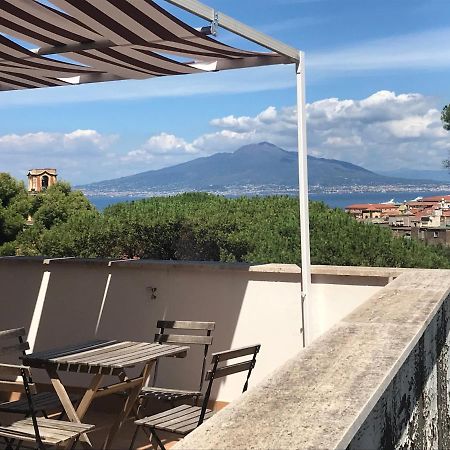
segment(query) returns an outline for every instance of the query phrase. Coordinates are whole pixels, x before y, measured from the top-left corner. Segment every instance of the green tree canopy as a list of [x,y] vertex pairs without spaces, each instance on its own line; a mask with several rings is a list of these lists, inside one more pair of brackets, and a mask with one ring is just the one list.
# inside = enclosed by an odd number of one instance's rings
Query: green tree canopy
[[441,115],[441,119],[443,124],[444,129],[450,131],[450,105],[448,105],[444,107]]
[[[149,199],[113,205],[101,213],[88,208],[81,208],[76,214],[70,214],[63,220],[53,221],[51,226],[43,226],[48,221],[37,222],[18,236],[17,245],[21,254],[38,254],[55,257],[72,256],[79,257],[138,258],[265,263],[300,263],[299,215],[297,199],[283,196],[228,199],[224,197],[201,193]],[[314,264],[445,268],[450,267],[449,249],[429,246],[421,242],[394,237],[391,232],[378,226],[359,223],[343,211],[329,208],[322,203],[311,202],[310,209],[311,239],[311,259]],[[46,209],[36,212],[36,216],[48,217]]]
[[25,193],[25,188],[22,182],[15,180],[10,174],[6,173],[0,173],[0,202],[4,208],[8,207],[12,200],[16,197],[23,192]]
[[7,173],[0,173],[0,245],[14,240],[19,232],[23,229],[26,220],[31,208],[31,202],[26,191],[23,183],[16,180]]
[[81,191],[72,191],[70,184],[63,182],[59,182],[33,197],[33,205],[32,210],[34,223],[39,226],[49,229],[55,225],[66,222],[71,216],[76,215],[78,212],[95,209]]
[[[57,225],[63,224],[74,216],[95,209],[80,191],[71,191],[70,183],[60,182],[41,193],[30,195],[26,190],[24,184],[5,173],[0,173],[0,255],[31,254],[29,255],[40,254],[40,247],[46,231]],[[32,215],[33,225],[27,225],[27,218]]]
[[[443,124],[443,128],[448,131],[450,131],[450,104],[445,106],[444,107],[442,111],[441,118]],[[442,164],[444,168],[449,169],[450,169],[450,159],[445,159],[447,160],[443,160]]]
[[[72,190],[69,184],[61,182],[36,195],[29,195],[22,184],[8,175],[0,174],[0,255],[29,255],[120,258],[139,258],[264,263],[300,263],[299,212],[297,199],[285,196],[261,197],[231,199],[204,193],[194,193],[116,204],[99,213],[80,192]],[[310,202],[311,258],[314,264],[441,268],[450,268],[450,248],[427,246],[423,242],[393,237],[391,231],[375,225],[360,223],[341,210],[328,208],[324,203]],[[25,225],[28,214],[33,216],[33,225]]]

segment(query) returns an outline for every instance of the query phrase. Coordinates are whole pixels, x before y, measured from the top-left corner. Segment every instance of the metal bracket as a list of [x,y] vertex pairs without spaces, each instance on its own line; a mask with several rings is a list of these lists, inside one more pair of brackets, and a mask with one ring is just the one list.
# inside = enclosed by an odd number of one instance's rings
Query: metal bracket
[[213,11],[213,16],[211,24],[211,33],[213,36],[217,36],[219,23],[219,12],[216,10]]
[[196,29],[205,35],[209,36],[210,35],[216,36],[218,31],[219,16],[219,12],[215,10],[214,9],[212,19],[210,25],[199,28],[201,29]]

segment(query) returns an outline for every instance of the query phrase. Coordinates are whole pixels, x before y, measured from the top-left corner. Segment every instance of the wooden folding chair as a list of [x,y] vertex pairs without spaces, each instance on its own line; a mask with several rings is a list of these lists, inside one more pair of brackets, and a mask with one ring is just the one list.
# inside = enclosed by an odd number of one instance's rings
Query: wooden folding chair
[[[207,408],[214,380],[222,377],[241,372],[247,371],[247,376],[242,393],[247,390],[250,376],[256,362],[256,357],[260,349],[260,345],[256,345],[237,349],[215,353],[212,356],[212,369],[207,372],[205,380],[209,382],[201,408],[197,406],[184,405],[135,421],[136,429],[130,445],[130,450],[133,448],[138,432],[140,428],[147,429],[154,438],[161,449],[165,450],[163,443],[157,433],[162,431],[184,436],[188,434],[212,416],[213,412]],[[227,366],[219,367],[219,363],[248,355],[253,355],[250,360],[243,361]]]
[[[7,426],[0,426],[0,443],[2,439],[6,450],[12,450],[15,446],[19,447],[23,443],[35,443],[38,449],[42,450],[49,447],[58,446],[64,443],[76,443],[81,434],[93,430],[94,426],[85,424],[68,422],[41,417],[37,418],[33,399],[37,394],[36,387],[31,378],[31,373],[29,368],[21,365],[0,364],[0,388],[5,391],[12,392],[20,392],[26,395],[30,417],[15,422]],[[0,345],[0,355],[11,350],[11,345],[3,345],[3,341]],[[23,329],[17,330],[9,330],[9,335],[23,336]],[[22,341],[19,345],[19,348],[24,350],[28,348],[28,343]],[[1,337],[5,337],[5,332],[2,332]],[[17,348],[17,343],[13,346]]]
[[[140,397],[141,405],[150,399],[156,399],[170,402],[173,407],[175,401],[180,400],[193,399],[193,403],[197,404],[198,400],[202,394],[203,382],[209,348],[212,343],[212,333],[215,328],[215,322],[181,321],[173,321],[161,320],[156,323],[159,331],[155,336],[155,342],[162,343],[167,343],[183,345],[203,345],[203,356],[200,376],[199,385],[197,390],[183,390],[156,386],[157,383],[159,360],[156,362],[154,374],[152,382],[152,386],[145,387],[141,390]],[[203,331],[203,336],[198,333],[194,334],[185,334],[193,331]]]
[[[19,362],[19,355],[25,355],[29,347],[28,343],[24,341],[26,334],[24,327],[15,329],[0,331],[0,345],[2,349],[1,356],[1,362]],[[41,392],[33,395],[33,402],[35,413],[40,413],[46,418],[49,411],[62,410],[62,406],[58,397],[55,392]],[[22,398],[18,400],[1,402],[0,405],[0,412],[21,414],[26,417],[30,417],[30,411],[28,402],[26,398]],[[70,398],[74,403],[79,400],[79,396],[70,394]],[[12,357],[13,361],[4,361],[6,357]],[[0,384],[0,393],[3,387]]]

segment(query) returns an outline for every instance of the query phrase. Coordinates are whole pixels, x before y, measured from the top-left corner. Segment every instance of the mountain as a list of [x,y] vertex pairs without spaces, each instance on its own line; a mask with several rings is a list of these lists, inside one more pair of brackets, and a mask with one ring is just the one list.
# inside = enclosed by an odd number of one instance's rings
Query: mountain
[[[298,172],[297,153],[284,150],[268,142],[244,146],[233,153],[217,153],[207,157],[198,158],[188,162],[157,170],[152,170],[125,177],[90,184],[78,187],[90,193],[113,192],[153,192],[157,191],[174,192],[186,190],[208,190],[216,191],[226,188],[274,186],[286,188],[296,188],[298,184]],[[353,164],[339,160],[320,158],[308,156],[309,180],[310,187],[352,186],[357,185],[366,186],[419,184],[418,181],[380,175]]]
[[435,181],[440,182],[450,183],[450,173],[446,169],[436,170],[421,170],[415,169],[404,168],[395,170],[387,171],[381,171],[378,173],[385,176],[394,177],[402,177],[417,180],[431,180]]

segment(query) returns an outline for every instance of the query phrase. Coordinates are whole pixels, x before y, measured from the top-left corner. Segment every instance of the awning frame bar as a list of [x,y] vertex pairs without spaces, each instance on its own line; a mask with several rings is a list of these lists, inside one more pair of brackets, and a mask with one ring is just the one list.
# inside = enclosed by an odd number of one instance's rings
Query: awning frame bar
[[289,57],[293,63],[300,63],[299,50],[294,48],[259,31],[243,23],[196,0],[164,0],[170,3],[200,17],[212,22],[217,22],[218,26],[234,33],[242,37],[273,51],[281,55]]

